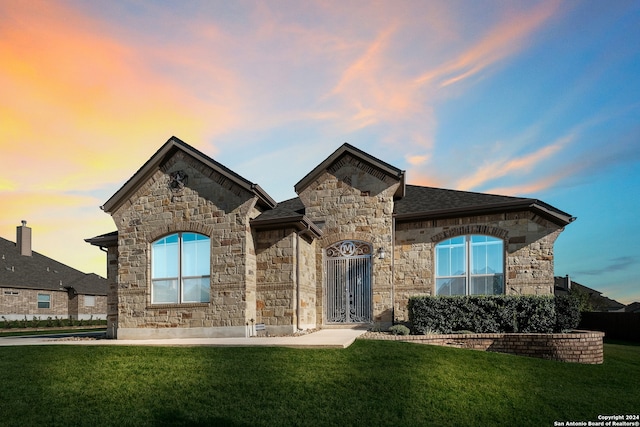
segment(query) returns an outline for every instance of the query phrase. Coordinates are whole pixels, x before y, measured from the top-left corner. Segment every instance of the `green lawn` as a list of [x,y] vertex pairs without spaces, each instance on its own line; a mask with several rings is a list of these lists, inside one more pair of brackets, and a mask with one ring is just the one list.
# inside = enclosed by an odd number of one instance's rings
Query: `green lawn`
[[246,348],[74,346],[2,347],[0,351],[0,426],[50,425],[99,426],[219,425],[242,426],[330,425],[395,426],[435,425],[440,426],[552,426],[555,421],[595,421],[599,415],[640,413],[640,345],[606,344],[604,365],[579,365],[498,354],[397,342],[357,340],[350,348],[342,350],[306,350],[279,348]]

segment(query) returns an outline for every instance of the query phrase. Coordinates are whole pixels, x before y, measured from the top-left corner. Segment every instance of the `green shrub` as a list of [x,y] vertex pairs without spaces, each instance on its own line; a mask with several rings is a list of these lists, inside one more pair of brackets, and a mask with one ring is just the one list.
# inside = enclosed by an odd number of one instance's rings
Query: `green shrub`
[[393,335],[409,335],[410,331],[411,330],[407,327],[403,325],[398,324],[390,327],[389,330]]
[[556,321],[556,331],[568,331],[576,328],[580,322],[582,303],[580,298],[572,294],[570,295],[564,295],[555,297]]
[[437,330],[442,333],[450,333],[463,330],[479,333],[506,332],[539,333],[551,333],[558,327],[555,300],[553,296],[532,296],[496,295],[492,296],[411,297],[409,301],[409,317],[415,333],[423,334],[427,331]]

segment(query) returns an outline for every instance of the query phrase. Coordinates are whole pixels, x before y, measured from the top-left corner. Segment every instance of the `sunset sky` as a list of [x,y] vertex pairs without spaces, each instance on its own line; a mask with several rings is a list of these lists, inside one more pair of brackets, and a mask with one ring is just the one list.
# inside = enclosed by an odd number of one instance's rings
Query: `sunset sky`
[[0,0],[0,236],[15,242],[17,226],[25,219],[33,230],[33,249],[80,270],[105,275],[106,255],[83,239],[116,230],[111,217],[99,209],[173,134],[261,187],[279,202],[295,196],[293,186],[345,141],[407,172],[407,183],[536,198],[578,217],[557,240],[555,270],[624,304],[640,300],[640,7],[639,1],[334,1],[38,1]]

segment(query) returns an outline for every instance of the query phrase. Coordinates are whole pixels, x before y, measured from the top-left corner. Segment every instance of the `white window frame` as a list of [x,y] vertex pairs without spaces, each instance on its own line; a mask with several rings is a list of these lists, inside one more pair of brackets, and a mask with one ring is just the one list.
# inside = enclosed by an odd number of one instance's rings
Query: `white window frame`
[[[435,282],[435,292],[437,296],[446,295],[504,295],[506,286],[505,277],[505,261],[506,257],[504,240],[490,235],[476,234],[463,235],[455,236],[437,243],[434,247],[434,254],[435,266],[434,270]],[[471,274],[473,262],[473,246],[478,244],[471,241],[473,236],[487,237],[496,240],[489,242],[482,242],[485,244],[496,245],[500,244],[502,248],[501,252],[502,258],[502,273],[482,274]],[[438,276],[438,246],[448,241],[460,237],[464,238],[464,243],[455,244],[455,246],[464,246],[464,266],[465,270],[464,274],[456,275],[446,275]],[[472,279],[481,277],[501,277],[502,283],[502,292],[497,294],[496,293],[486,294],[470,294]],[[447,279],[451,280],[458,279],[465,279],[465,294],[451,294],[451,282],[449,286],[450,294],[443,294],[439,293],[438,284],[439,279]]]
[[[37,305],[38,309],[50,309],[51,307],[51,294],[44,294],[38,293],[37,296]],[[46,307],[42,306],[41,308],[41,304],[46,304]],[[42,302],[40,297],[45,297],[47,298],[42,298]]]
[[[207,299],[203,300],[191,301],[185,300],[184,291],[184,281],[187,279],[207,279],[209,287],[211,283],[210,276],[211,262],[211,251],[210,253],[211,237],[200,233],[188,231],[167,234],[151,243],[151,278],[150,282],[151,294],[151,305],[179,304],[210,303],[210,289],[207,295]],[[207,268],[209,275],[189,276],[183,275],[183,260],[184,254],[183,249],[183,236],[186,234],[192,234],[206,238],[209,246],[208,266]],[[171,236],[178,236],[178,277],[154,277],[153,260],[154,254],[153,245]],[[177,293],[177,301],[168,302],[166,301],[156,301],[156,295],[154,283],[167,280],[175,280],[178,286]]]
[[84,295],[84,306],[87,307],[95,307],[96,303],[96,297],[93,295]]

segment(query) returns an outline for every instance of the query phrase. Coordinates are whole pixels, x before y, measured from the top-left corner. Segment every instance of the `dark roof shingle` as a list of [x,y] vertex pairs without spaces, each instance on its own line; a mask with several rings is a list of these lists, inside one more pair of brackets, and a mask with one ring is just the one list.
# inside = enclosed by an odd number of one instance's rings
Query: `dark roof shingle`
[[87,274],[33,251],[31,256],[25,256],[21,255],[15,243],[0,237],[0,287],[46,290],[60,290],[66,287],[73,287],[79,294],[98,295],[107,295],[107,280],[93,273]]

